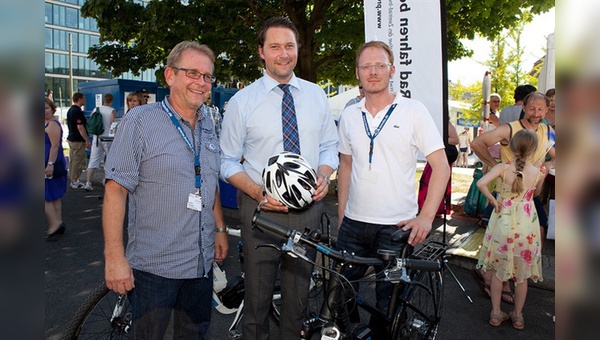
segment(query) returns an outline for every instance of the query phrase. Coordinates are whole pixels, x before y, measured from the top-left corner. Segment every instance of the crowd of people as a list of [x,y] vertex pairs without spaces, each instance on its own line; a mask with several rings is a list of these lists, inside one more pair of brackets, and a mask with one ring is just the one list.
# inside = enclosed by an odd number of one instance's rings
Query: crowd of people
[[[56,106],[46,98],[46,239],[55,239],[66,232],[60,205],[67,188],[92,190],[93,173],[106,157],[102,228],[104,235],[105,278],[108,289],[130,296],[133,322],[131,337],[135,339],[162,339],[171,318],[176,338],[203,338],[210,324],[213,263],[227,258],[228,240],[218,189],[219,177],[238,189],[245,272],[243,335],[249,339],[269,338],[269,311],[276,278],[280,276],[282,293],[281,334],[284,339],[298,338],[303,323],[312,266],[301,259],[284,256],[275,249],[254,250],[258,244],[277,243],[274,237],[252,228],[252,214],[259,203],[264,216],[287,227],[319,225],[332,174],[338,170],[338,248],[363,256],[375,256],[374,249],[400,250],[389,238],[399,228],[410,231],[409,246],[416,246],[425,240],[449,190],[450,168],[457,157],[456,166],[466,166],[471,148],[490,169],[478,184],[493,209],[478,265],[477,277],[493,301],[489,324],[496,326],[510,318],[517,329],[524,328],[523,308],[528,279],[541,280],[541,233],[537,216],[531,212],[533,197],[541,188],[544,179],[554,157],[554,148],[547,149],[554,130],[541,122],[554,123],[554,107],[544,94],[517,87],[514,104],[498,113],[500,96],[491,108],[490,121],[495,127],[471,141],[466,129],[459,134],[450,123],[451,135],[444,141],[424,104],[388,90],[395,71],[393,52],[385,42],[367,41],[357,52],[355,70],[361,94],[345,107],[336,128],[324,91],[317,85],[299,78],[294,73],[299,51],[298,31],[287,17],[268,18],[259,30],[257,50],[264,73],[261,78],[239,90],[228,102],[226,116],[208,104],[214,78],[215,54],[208,46],[192,41],[181,41],[170,51],[163,74],[171,92],[161,101],[148,104],[148,91],[132,92],[126,98],[127,108],[113,136],[110,131],[117,118],[112,94],[104,94],[103,105],[96,108],[102,116],[105,133],[89,137],[82,108],[86,103],[84,94],[75,93],[67,117],[69,152],[68,174],[62,147],[62,128],[54,116]],[[315,171],[311,204],[298,211],[265,193],[262,172],[269,158],[285,151],[300,155]],[[418,153],[426,157],[429,171],[424,197],[418,199],[414,187]],[[390,283],[377,282],[376,293],[377,307],[384,310],[389,300]],[[509,315],[501,310],[500,302],[505,294],[513,294],[507,284],[510,279],[515,280],[514,310]],[[375,318],[369,322],[376,339],[386,338],[381,322]],[[344,273],[351,280],[362,277],[367,268],[355,265]],[[79,181],[84,169],[86,149],[91,149],[85,184]],[[495,195],[486,187],[497,177],[503,180]],[[501,260],[495,255],[498,245],[508,246]],[[491,155],[490,148],[499,143],[500,155]],[[306,256],[314,259],[315,253],[308,250]],[[123,231],[129,234],[125,245]]]

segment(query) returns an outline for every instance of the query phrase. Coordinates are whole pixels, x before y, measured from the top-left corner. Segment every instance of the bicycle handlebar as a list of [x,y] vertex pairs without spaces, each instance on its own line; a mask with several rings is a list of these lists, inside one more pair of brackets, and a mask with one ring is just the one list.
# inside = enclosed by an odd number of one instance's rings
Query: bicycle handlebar
[[[321,242],[321,240],[314,240],[294,229],[290,229],[266,217],[260,215],[260,211],[258,208],[254,213],[252,221],[252,225],[256,228],[260,229],[264,229],[274,234],[290,239],[295,243],[301,242],[315,248],[318,252],[322,253],[331,258],[340,262],[350,264],[376,266],[385,264],[383,260],[376,258],[359,257],[348,253],[335,250]],[[403,267],[408,269],[428,271],[437,271],[441,270],[441,264],[437,261],[410,259],[397,259]]]

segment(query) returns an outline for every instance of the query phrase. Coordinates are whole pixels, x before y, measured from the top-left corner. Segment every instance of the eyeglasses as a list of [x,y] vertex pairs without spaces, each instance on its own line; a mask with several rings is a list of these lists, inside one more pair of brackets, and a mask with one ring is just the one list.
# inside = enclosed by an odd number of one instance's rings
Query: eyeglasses
[[368,64],[358,65],[357,68],[362,71],[368,71],[373,69],[374,67],[376,71],[382,71],[392,65],[391,63],[377,63],[375,64]]
[[184,71],[186,76],[193,79],[199,79],[203,76],[204,81],[208,83],[213,83],[216,81],[216,77],[212,75],[208,74],[204,74],[195,69],[191,69],[175,67],[170,67],[176,70],[179,70]]

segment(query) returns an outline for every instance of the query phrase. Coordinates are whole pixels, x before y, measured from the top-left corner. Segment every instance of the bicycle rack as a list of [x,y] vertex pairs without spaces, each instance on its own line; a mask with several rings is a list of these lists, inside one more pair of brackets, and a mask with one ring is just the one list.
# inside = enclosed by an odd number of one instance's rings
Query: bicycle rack
[[440,242],[434,241],[429,241],[420,248],[413,253],[411,257],[425,260],[434,261],[442,258],[443,253],[444,255],[446,248],[447,250],[448,245]]

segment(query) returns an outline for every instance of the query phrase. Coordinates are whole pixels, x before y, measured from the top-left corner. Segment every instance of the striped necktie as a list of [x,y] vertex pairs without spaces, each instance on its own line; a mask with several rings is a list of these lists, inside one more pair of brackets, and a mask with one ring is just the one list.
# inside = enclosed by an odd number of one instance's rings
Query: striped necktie
[[284,151],[294,152],[292,153],[300,154],[300,145],[297,122],[294,103],[289,84],[279,84],[278,86],[283,90],[282,109],[282,127]]

